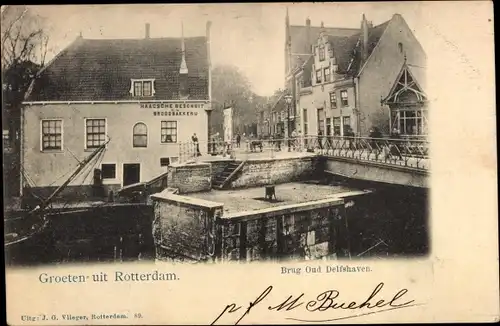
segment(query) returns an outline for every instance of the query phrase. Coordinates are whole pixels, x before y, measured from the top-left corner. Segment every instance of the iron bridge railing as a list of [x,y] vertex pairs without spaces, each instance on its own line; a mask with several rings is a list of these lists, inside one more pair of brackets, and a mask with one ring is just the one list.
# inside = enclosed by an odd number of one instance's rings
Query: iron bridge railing
[[191,142],[179,143],[179,162],[193,161],[202,156],[207,155],[245,160],[253,158],[274,158],[292,156],[307,152],[330,157],[338,157],[360,161],[373,162],[422,170],[430,170],[429,143],[428,139],[413,137],[404,139],[336,136],[309,136],[303,137],[256,139],[242,139],[239,144],[235,141],[230,142],[216,141],[195,143]]

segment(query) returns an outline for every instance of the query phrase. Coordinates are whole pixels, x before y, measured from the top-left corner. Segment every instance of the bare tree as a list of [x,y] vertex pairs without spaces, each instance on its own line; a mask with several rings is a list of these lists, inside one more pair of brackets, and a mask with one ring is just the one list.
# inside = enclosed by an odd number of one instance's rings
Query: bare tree
[[44,19],[37,15],[29,6],[1,6],[1,61],[2,83],[2,129],[8,131],[7,136],[4,140],[4,148],[9,146],[9,163],[4,165],[4,187],[8,196],[15,196],[19,194],[20,162],[19,153],[20,149],[21,107],[25,94],[40,68],[45,64],[49,41],[49,34]]
[[28,6],[3,6],[1,13],[1,56],[2,70],[23,62],[31,61],[42,66],[44,65],[48,48],[49,37],[44,19],[37,15]]

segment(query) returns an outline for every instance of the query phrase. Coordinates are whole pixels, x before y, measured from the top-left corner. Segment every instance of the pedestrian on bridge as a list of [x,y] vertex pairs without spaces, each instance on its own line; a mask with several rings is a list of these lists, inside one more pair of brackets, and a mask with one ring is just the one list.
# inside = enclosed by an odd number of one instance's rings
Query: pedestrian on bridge
[[195,132],[192,137],[192,142],[194,143],[196,150],[196,156],[201,156],[200,150],[199,147],[199,143],[198,138]]
[[373,151],[374,151],[376,156],[378,156],[379,152],[379,145],[378,147],[381,138],[383,137],[382,134],[377,127],[373,127],[370,129],[369,138],[370,138],[369,143],[372,150]]
[[236,136],[236,142],[237,148],[240,148],[241,138],[240,134],[238,133]]
[[399,156],[397,157],[401,160],[403,160],[401,153],[401,149],[402,149],[400,145],[401,145],[399,139],[400,141],[401,137],[398,129],[396,128],[394,128],[391,135],[392,144],[390,146],[390,155],[393,156]]
[[323,148],[323,143],[322,145],[323,138],[323,134],[321,130],[319,130],[318,133],[318,140],[319,148],[322,152]]

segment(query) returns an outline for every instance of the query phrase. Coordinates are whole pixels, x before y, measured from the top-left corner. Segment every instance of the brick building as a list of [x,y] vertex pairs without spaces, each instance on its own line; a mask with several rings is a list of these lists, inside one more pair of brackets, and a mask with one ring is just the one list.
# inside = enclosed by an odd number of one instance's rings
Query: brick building
[[[390,20],[375,26],[363,16],[360,29],[325,27],[322,22],[321,27],[314,27],[308,18],[305,26],[290,25],[287,12],[286,21],[285,64],[286,70],[285,82],[287,90],[294,98],[291,109],[291,127],[298,130],[304,135],[316,135],[321,131],[323,135],[343,135],[350,128],[356,135],[367,136],[371,127],[377,126],[385,135],[395,128],[405,135],[421,136],[426,133],[427,99],[425,92],[426,53],[401,15],[395,14]],[[286,105],[276,107],[286,109]]]
[[[102,181],[106,188],[119,188],[126,185],[148,180],[166,171],[168,165],[179,158],[179,142],[188,141],[195,131],[200,141],[200,151],[206,151],[211,104],[210,99],[211,78],[210,65],[209,21],[205,36],[183,38],[151,38],[147,23],[145,39],[85,39],[80,36],[57,56],[40,72],[28,91],[22,111],[21,162],[35,189],[42,193],[62,183],[66,179],[58,176],[74,169],[77,163],[109,138],[105,153],[97,168],[101,170]],[[92,172],[88,177],[75,180],[73,184],[87,187],[93,183]],[[22,187],[27,186],[22,180]]]

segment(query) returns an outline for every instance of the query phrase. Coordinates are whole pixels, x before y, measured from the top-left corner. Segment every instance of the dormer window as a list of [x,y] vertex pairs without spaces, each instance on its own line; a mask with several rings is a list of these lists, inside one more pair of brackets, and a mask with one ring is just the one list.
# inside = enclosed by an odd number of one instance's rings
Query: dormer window
[[131,82],[131,86],[130,93],[135,97],[150,97],[154,96],[155,92],[154,85],[154,79],[132,79]]
[[400,41],[398,44],[398,48],[400,53],[403,53],[403,45]]
[[324,61],[325,59],[325,48],[324,44],[320,44],[318,50],[319,57],[319,61]]

